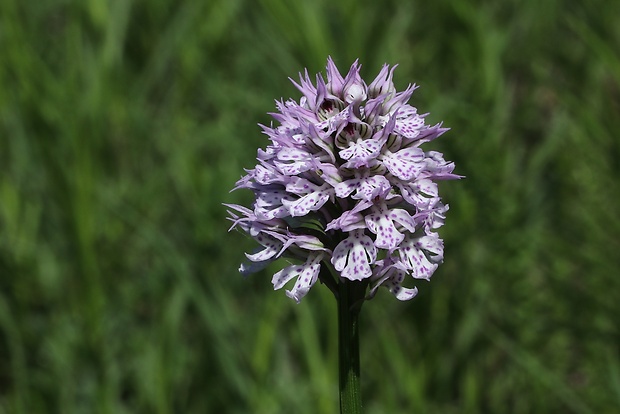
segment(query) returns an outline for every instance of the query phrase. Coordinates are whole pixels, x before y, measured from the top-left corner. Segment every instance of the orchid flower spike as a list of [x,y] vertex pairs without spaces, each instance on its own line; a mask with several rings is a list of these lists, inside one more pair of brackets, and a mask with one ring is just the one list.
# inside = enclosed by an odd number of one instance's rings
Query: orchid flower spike
[[257,165],[237,182],[235,189],[250,189],[255,195],[251,208],[227,203],[232,227],[249,234],[260,246],[246,258],[250,261],[239,268],[243,275],[258,271],[279,258],[287,258],[291,263],[275,274],[272,281],[276,290],[292,282],[285,294],[299,302],[319,279],[331,287],[338,278],[369,281],[368,298],[372,298],[380,287],[384,287],[400,300],[409,300],[417,294],[417,287],[404,287],[407,278],[429,280],[443,259],[443,242],[436,230],[443,225],[448,206],[440,200],[436,181],[462,178],[453,173],[454,163],[444,160],[442,153],[421,148],[448,130],[440,125],[426,125],[425,119],[409,101],[416,87],[411,85],[402,92],[397,92],[392,81],[395,67],[384,65],[379,74],[368,86],[360,76],[361,65],[356,60],[345,77],[341,75],[330,57],[327,63],[327,81],[319,74],[313,83],[306,70],[295,85],[303,95],[299,101],[291,100],[276,103],[278,112],[272,114],[277,126],[261,126],[270,141],[266,149],[258,151]]

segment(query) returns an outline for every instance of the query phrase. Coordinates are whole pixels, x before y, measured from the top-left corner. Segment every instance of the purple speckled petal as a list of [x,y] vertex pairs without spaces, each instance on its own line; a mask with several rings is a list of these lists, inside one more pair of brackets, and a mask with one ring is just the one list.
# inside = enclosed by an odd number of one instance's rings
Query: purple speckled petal
[[405,236],[397,230],[392,218],[390,218],[390,212],[385,205],[381,206],[376,206],[371,209],[374,212],[365,217],[366,224],[369,230],[376,235],[376,239],[374,243],[376,247],[391,251],[397,247],[403,240]]
[[290,181],[286,186],[286,191],[290,193],[298,195],[311,193],[316,191],[320,187],[306,179],[298,177],[291,177]]
[[351,232],[358,229],[362,229],[366,228],[362,212],[372,205],[372,203],[365,201],[360,201],[355,205],[353,209],[343,212],[340,217],[331,221],[327,226],[326,231],[335,229],[345,232]]
[[245,253],[246,257],[250,260],[254,262],[260,262],[271,259],[278,254],[282,245],[281,243],[277,241],[272,239],[268,239],[264,236],[258,236],[257,239],[264,247],[264,248],[253,254]]
[[399,300],[404,301],[413,299],[417,295],[418,291],[417,287],[411,288],[406,288],[390,278],[382,285],[385,287]]
[[314,164],[314,158],[312,155],[305,151],[294,148],[283,148],[278,152],[277,161],[273,162],[280,172],[286,175],[297,175],[313,168]]
[[361,180],[360,178],[354,178],[342,182],[337,184],[335,188],[335,193],[337,197],[342,198],[346,198],[354,191],[359,188]]
[[435,151],[430,151],[426,153],[425,164],[426,162],[425,170],[423,174],[426,177],[441,180],[449,180],[463,178],[460,176],[452,173],[454,167],[454,163],[445,161],[442,154]]
[[380,175],[376,175],[351,179],[338,184],[335,188],[336,197],[346,198],[354,191],[356,192],[352,197],[353,199],[371,201],[377,197],[384,198],[388,194],[391,189],[391,185],[385,177]]
[[354,199],[360,199],[370,201],[378,197],[382,199],[388,194],[391,189],[391,186],[388,180],[382,175],[374,175],[376,176],[367,177],[360,180],[360,184],[357,193],[351,197]]
[[417,287],[411,288],[406,288],[401,285],[407,275],[406,269],[399,263],[395,263],[384,268],[380,274],[380,278],[375,282],[369,293],[370,298],[374,296],[379,287],[385,287],[399,300],[404,301],[412,299],[417,295],[418,291]]
[[282,189],[266,187],[264,191],[258,192],[256,194],[256,199],[254,212],[257,218],[266,220],[283,217],[287,210],[285,206],[283,206],[283,202],[289,200],[294,200],[294,197],[288,194]]
[[[402,244],[398,252],[401,261],[411,273],[414,278],[430,280],[430,278],[437,268],[443,257],[443,244],[438,237],[432,242],[428,239],[421,243],[420,238],[408,237]],[[431,246],[432,251],[426,250],[424,246]],[[427,252],[425,255],[425,249]]]
[[315,255],[311,255],[303,265],[293,265],[286,267],[275,274],[272,279],[272,283],[274,286],[274,290],[280,289],[288,282],[297,276],[297,280],[292,290],[286,290],[286,295],[294,299],[299,303],[301,299],[305,296],[311,287],[316,283],[320,269],[320,263],[323,257],[323,254],[319,254]]
[[410,232],[413,233],[416,231],[416,222],[414,218],[405,210],[401,209],[391,209],[389,212],[389,218],[394,221],[397,222]]
[[425,126],[423,117],[417,114],[417,109],[409,105],[405,105],[399,109],[396,115],[396,123],[394,131],[406,138],[411,139],[416,138],[420,133],[420,129],[424,128]]
[[292,217],[298,217],[307,215],[311,211],[315,211],[319,209],[329,200],[330,196],[327,192],[316,192],[304,196],[294,201],[283,200],[282,202],[289,212]]
[[416,178],[426,166],[424,162],[424,152],[418,148],[406,148],[394,153],[383,156],[383,163],[392,174],[402,180],[408,181]]
[[340,271],[342,277],[351,280],[361,280],[369,277],[373,274],[370,266],[376,259],[377,251],[370,237],[364,235],[363,230],[356,230],[350,233],[349,237],[338,244],[334,251],[332,262],[336,270]]
[[349,143],[349,147],[339,152],[340,157],[344,159],[349,160],[354,157],[364,159],[370,159],[374,158],[378,155],[382,145],[382,143],[376,140],[372,139],[363,140],[359,139],[357,143]]

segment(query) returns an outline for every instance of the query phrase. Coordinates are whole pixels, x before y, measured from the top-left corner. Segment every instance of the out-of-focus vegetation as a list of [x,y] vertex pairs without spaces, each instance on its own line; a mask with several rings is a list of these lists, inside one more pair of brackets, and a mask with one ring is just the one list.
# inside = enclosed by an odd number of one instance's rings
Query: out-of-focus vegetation
[[0,0],[0,413],[329,413],[338,410],[335,302],[326,288],[317,285],[300,305],[271,289],[270,276],[278,266],[244,280],[236,270],[253,243],[236,233],[228,234],[223,202],[249,203],[250,193],[227,193],[266,142],[256,123],[268,123],[274,99],[300,96],[287,79],[307,67],[312,74],[321,71],[329,54],[344,72],[359,56],[364,77],[371,80],[384,62],[400,64],[394,80],[400,90],[410,81],[421,85],[411,102],[434,123],[443,120],[452,130],[430,145],[455,161],[464,181],[443,183],[440,190],[451,207],[442,235],[446,238],[446,261],[414,301],[402,304],[383,291],[362,312],[362,384],[366,413],[614,413],[620,408],[620,209],[620,1],[465,1],[423,2],[239,0],[177,1],[90,0],[77,2]]

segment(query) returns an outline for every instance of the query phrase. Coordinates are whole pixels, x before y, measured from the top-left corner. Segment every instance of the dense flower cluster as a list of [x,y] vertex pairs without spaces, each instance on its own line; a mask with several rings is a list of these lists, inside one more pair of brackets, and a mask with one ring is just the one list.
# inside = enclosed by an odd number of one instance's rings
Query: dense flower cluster
[[435,180],[460,178],[452,172],[455,164],[445,161],[440,152],[422,150],[421,145],[434,139],[447,130],[439,125],[429,126],[415,108],[407,103],[417,87],[410,85],[403,91],[397,93],[392,80],[395,67],[384,66],[376,78],[368,85],[360,77],[360,65],[356,61],[343,79],[331,58],[327,62],[327,82],[318,74],[314,84],[306,71],[298,83],[290,79],[303,95],[299,102],[292,100],[275,102],[279,112],[270,114],[280,125],[262,128],[272,143],[264,150],[258,150],[257,165],[236,183],[235,189],[244,188],[254,191],[255,199],[252,209],[227,203],[233,226],[246,232],[262,246],[246,257],[251,261],[240,266],[240,272],[246,274],[258,271],[277,258],[284,257],[297,260],[272,276],[274,288],[279,289],[294,278],[294,287],[285,293],[299,302],[319,278],[332,274],[351,280],[369,280],[369,298],[383,285],[400,300],[412,299],[418,290],[401,286],[406,276],[428,280],[443,259],[443,243],[436,231],[443,223],[448,206],[441,203]]

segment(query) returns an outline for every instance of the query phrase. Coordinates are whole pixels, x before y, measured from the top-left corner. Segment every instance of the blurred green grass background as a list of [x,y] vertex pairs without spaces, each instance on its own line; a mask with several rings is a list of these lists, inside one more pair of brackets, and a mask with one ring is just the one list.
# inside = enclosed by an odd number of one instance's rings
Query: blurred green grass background
[[242,0],[175,1],[87,0],[0,1],[0,413],[329,413],[338,410],[335,303],[326,288],[318,285],[300,305],[271,289],[270,276],[278,266],[244,280],[236,270],[252,243],[236,233],[228,234],[222,202],[249,203],[250,193],[227,193],[266,142],[256,123],[268,123],[275,99],[300,96],[287,79],[307,67],[312,74],[322,71],[329,54],[344,72],[359,56],[364,77],[371,80],[384,62],[400,64],[395,79],[398,88],[418,82],[412,104],[453,129],[428,147],[443,151],[467,180],[441,184],[442,195],[451,206],[445,228],[446,261],[413,302],[399,303],[384,291],[362,310],[362,384],[366,413],[612,413],[620,411],[620,220],[618,216],[620,197],[620,1],[533,0],[415,2]]

